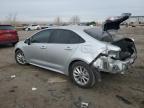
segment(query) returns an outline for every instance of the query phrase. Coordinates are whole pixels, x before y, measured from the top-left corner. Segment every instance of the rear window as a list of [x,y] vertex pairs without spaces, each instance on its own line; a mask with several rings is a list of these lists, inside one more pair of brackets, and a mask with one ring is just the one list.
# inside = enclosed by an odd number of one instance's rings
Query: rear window
[[103,32],[102,31],[102,30],[94,28],[89,28],[91,29],[86,29],[83,31],[92,37],[96,39],[101,40]]
[[110,33],[108,34],[107,32],[103,32],[102,29],[91,28],[89,29],[85,29],[84,32],[88,34],[90,36],[98,40],[102,41],[109,42],[113,41],[112,34]]
[[14,30],[16,29],[12,26],[8,25],[0,25],[0,30]]

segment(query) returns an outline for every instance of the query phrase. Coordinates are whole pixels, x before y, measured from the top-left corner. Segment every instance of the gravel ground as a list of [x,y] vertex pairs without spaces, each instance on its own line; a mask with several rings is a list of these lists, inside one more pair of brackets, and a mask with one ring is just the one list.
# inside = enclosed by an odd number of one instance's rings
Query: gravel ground
[[[90,103],[88,108],[144,108],[144,28],[139,27],[135,28],[136,27],[130,28],[124,28],[118,32],[125,36],[132,37],[135,39],[136,45],[138,52],[138,58],[133,66],[129,68],[128,73],[122,75],[102,74],[102,82],[97,82],[95,87],[88,89],[84,89],[80,88],[73,84],[71,82],[68,77],[54,72],[29,65],[25,66],[21,66],[16,63],[14,59],[14,47],[10,46],[0,46],[0,108],[80,108],[82,102]],[[35,31],[28,32],[24,31],[19,31],[20,40],[26,39],[26,38],[35,33]],[[36,88],[36,90],[32,90],[32,88]]]

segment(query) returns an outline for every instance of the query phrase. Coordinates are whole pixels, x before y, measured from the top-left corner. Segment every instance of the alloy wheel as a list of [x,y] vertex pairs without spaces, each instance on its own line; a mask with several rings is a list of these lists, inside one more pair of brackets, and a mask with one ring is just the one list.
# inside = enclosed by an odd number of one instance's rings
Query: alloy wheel
[[87,70],[84,66],[76,66],[73,71],[73,75],[74,79],[77,83],[81,85],[85,85],[89,82],[90,76]]
[[24,55],[22,51],[18,51],[16,54],[16,59],[18,63],[23,65],[27,63],[26,62]]

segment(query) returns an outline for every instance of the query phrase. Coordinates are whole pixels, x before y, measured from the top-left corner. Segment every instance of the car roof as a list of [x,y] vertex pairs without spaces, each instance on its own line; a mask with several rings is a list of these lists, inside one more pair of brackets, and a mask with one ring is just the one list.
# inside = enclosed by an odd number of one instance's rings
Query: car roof
[[87,35],[90,35],[86,33],[85,30],[91,29],[95,29],[97,33],[97,34],[101,35],[102,33],[103,32],[101,27],[97,27],[83,26],[74,25],[70,25],[68,26],[58,26],[47,28],[47,30],[50,29],[59,29],[70,30],[78,34],[82,37],[87,40],[90,38],[90,39],[94,39],[95,40],[93,37],[89,36]]
[[82,32],[87,29],[98,29],[96,30],[101,31],[103,29],[101,27],[97,27],[83,26],[74,25],[70,25],[68,26],[58,26],[47,28],[48,29],[62,29],[69,30],[77,32]]

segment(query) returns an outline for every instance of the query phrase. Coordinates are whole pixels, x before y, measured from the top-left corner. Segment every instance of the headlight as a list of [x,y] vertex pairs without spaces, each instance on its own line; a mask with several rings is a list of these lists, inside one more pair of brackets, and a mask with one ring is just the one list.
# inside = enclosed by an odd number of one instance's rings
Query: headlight
[[108,50],[108,55],[113,58],[116,59],[120,58],[119,57],[119,52],[117,51],[110,50],[109,52]]

